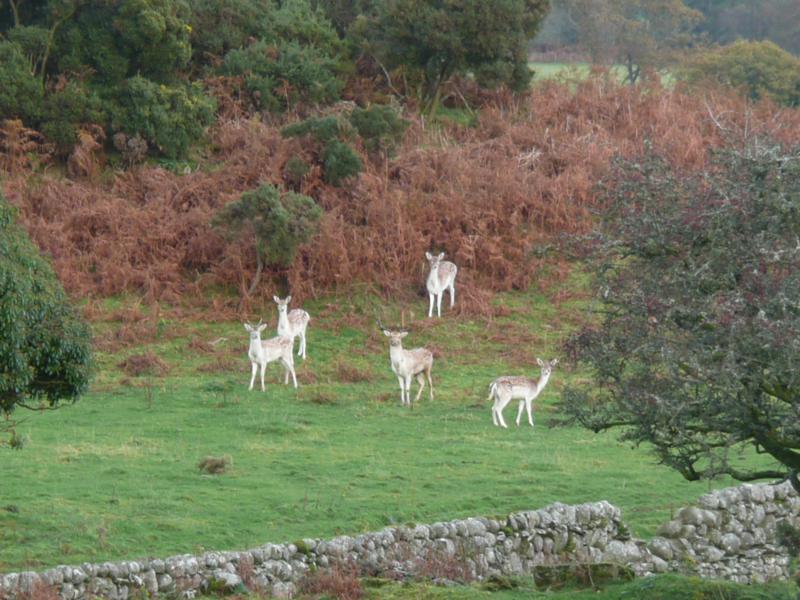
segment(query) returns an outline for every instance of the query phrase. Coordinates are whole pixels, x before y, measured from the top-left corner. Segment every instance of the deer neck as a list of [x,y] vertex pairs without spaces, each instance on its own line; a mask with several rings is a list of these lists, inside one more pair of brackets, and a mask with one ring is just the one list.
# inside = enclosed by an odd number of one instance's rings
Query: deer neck
[[256,360],[260,359],[263,354],[263,346],[260,337],[259,338],[251,339],[248,354],[251,359]]
[[536,384],[536,388],[537,394],[542,391],[547,384],[549,380],[551,373],[541,375]]
[[290,326],[288,318],[288,309],[285,311],[279,311],[279,315],[278,328],[279,333],[288,333],[290,330]]
[[428,283],[436,287],[440,286],[439,285],[439,265],[435,266],[437,267],[432,267],[429,274],[428,279]]
[[398,346],[390,346],[390,357],[392,365],[401,365],[405,363],[406,357],[406,353],[401,344]]

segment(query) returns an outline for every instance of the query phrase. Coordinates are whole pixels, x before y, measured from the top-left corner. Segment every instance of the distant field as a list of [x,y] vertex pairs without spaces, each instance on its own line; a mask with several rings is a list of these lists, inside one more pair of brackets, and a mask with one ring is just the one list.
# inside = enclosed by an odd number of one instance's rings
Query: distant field
[[[298,362],[299,391],[278,384],[278,367],[269,369],[267,393],[248,392],[247,336],[240,322],[178,322],[167,311],[148,325],[148,312],[126,302],[108,303],[94,327],[98,339],[115,351],[98,353],[98,373],[91,392],[74,406],[39,414],[17,414],[26,419],[18,429],[28,442],[22,451],[3,451],[0,471],[0,572],[67,563],[251,547],[262,543],[373,530],[396,523],[436,521],[474,515],[501,515],[554,502],[578,503],[605,499],[620,506],[635,535],[648,536],[678,507],[710,489],[707,483],[688,483],[667,468],[657,466],[647,453],[618,443],[613,435],[596,435],[579,429],[548,429],[554,404],[566,381],[579,375],[557,368],[537,410],[537,427],[493,428],[486,398],[488,381],[500,374],[538,374],[534,357],[555,357],[560,339],[582,319],[580,294],[562,290],[561,298],[529,292],[495,296],[499,316],[489,319],[456,317],[448,309],[441,320],[423,319],[428,300],[421,298],[388,307],[385,319],[399,321],[401,313],[412,328],[406,346],[426,345],[437,353],[433,373],[437,397],[431,402],[426,394],[413,410],[400,408],[398,384],[389,368],[388,345],[373,323],[380,303],[365,296],[330,298],[311,303],[307,362]],[[150,350],[167,364],[165,375],[128,375],[118,366],[124,359]],[[196,465],[204,456],[228,456],[233,467],[223,475],[202,475]],[[119,346],[139,336],[153,338],[147,343]],[[274,324],[274,304],[260,314]],[[508,406],[505,419],[511,423],[516,407]],[[227,337],[212,350],[207,341]]]
[[[562,77],[583,77],[588,76],[592,67],[589,63],[581,62],[568,63],[562,62],[529,62],[529,67],[534,70],[533,81],[540,81]],[[622,65],[615,65],[609,68],[611,74],[615,75],[621,82],[625,81],[627,74],[626,68]],[[668,72],[662,72],[661,79],[663,85],[673,85],[675,81],[673,76]]]

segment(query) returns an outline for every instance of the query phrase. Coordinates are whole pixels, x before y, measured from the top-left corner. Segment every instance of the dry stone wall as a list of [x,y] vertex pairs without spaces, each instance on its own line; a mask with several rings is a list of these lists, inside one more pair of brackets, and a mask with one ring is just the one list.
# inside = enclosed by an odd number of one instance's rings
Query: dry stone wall
[[357,568],[360,573],[405,578],[419,575],[479,579],[496,574],[529,575],[536,566],[570,563],[613,563],[629,567],[638,575],[674,571],[745,582],[789,578],[788,555],[776,544],[776,530],[781,520],[800,527],[800,500],[788,483],[777,485],[747,485],[712,492],[701,497],[696,505],[681,509],[650,542],[629,537],[619,509],[605,501],[572,506],[559,503],[537,510],[514,513],[503,519],[478,517],[416,526],[393,527],[352,537],[342,536],[328,540],[304,539],[294,543],[270,544],[242,552],[209,552],[200,556],[182,555],[168,558],[56,567],[40,573],[28,572],[0,575],[0,599],[25,600],[37,596],[36,589],[42,586],[55,587],[63,600],[80,600],[97,597],[120,600],[145,593],[190,598],[202,591],[239,591],[244,586],[282,597],[292,596],[299,581],[311,571],[339,565]]

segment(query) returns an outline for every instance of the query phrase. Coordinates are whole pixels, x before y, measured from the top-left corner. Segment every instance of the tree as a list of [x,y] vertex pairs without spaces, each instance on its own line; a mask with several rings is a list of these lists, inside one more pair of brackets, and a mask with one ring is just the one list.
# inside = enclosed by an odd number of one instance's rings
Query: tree
[[255,245],[257,268],[247,294],[253,294],[260,282],[263,269],[266,264],[287,267],[293,261],[298,247],[310,239],[315,232],[323,211],[310,197],[292,192],[281,193],[274,185],[264,184],[258,188],[242,194],[239,199],[227,204],[214,218],[214,225],[224,231],[229,238],[250,237]]
[[601,321],[573,335],[565,345],[568,357],[591,372],[591,383],[572,385],[563,393],[561,407],[570,422],[598,431],[621,427],[621,440],[651,446],[661,463],[679,471],[688,480],[710,479],[723,474],[745,481],[766,478],[789,478],[800,492],[800,216],[800,147],[787,150],[760,140],[742,151],[722,150],[704,173],[680,173],[656,155],[620,165],[606,188],[607,211],[592,246],[592,266],[596,269]]
[[595,62],[617,62],[625,65],[627,81],[632,84],[638,80],[644,67],[660,68],[674,60],[674,52],[692,44],[692,31],[702,18],[702,13],[687,7],[682,0],[609,0],[602,2],[591,0],[563,0],[575,25],[579,42],[591,55]]
[[688,62],[678,73],[679,77],[693,84],[709,80],[742,89],[752,101],[768,97],[779,103],[791,106],[800,105],[800,59],[769,41],[758,42],[739,40],[730,45],[701,53]]
[[494,2],[479,0],[390,0],[378,4],[370,21],[365,26],[365,34],[378,58],[390,68],[404,67],[409,75],[420,82],[418,94],[422,103],[423,112],[434,111],[439,102],[442,85],[454,75],[472,73],[481,85],[494,86],[506,83],[516,90],[524,89],[528,85],[531,75],[527,63],[527,43],[533,38],[549,8],[549,0],[498,0]]
[[0,195],[0,412],[6,420],[0,430],[12,433],[11,444],[15,443],[14,426],[11,416],[17,407],[35,410],[54,408],[63,402],[75,402],[88,386],[91,359],[89,331],[68,302],[61,286],[52,270],[33,245],[26,234],[15,222],[13,208]]

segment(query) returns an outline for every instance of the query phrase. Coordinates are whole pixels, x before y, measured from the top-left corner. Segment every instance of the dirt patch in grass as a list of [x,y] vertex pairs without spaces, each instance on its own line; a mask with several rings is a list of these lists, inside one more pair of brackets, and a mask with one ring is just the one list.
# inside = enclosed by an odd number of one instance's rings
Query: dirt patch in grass
[[151,375],[160,377],[166,374],[169,370],[168,365],[160,358],[151,351],[130,356],[117,365],[127,374],[131,376]]

